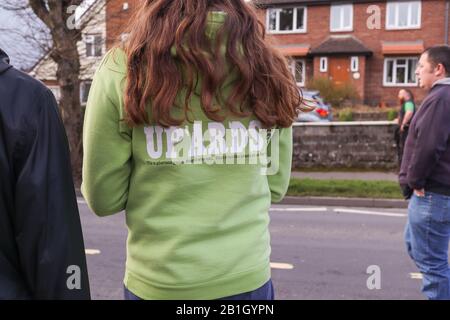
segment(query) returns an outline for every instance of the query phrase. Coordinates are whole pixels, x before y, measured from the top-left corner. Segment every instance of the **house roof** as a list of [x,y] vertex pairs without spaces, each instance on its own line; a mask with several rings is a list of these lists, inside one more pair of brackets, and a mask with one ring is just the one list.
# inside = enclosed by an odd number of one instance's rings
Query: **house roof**
[[320,55],[343,54],[353,54],[372,55],[373,52],[368,48],[359,40],[355,36],[331,36],[315,48],[311,49],[311,55]]
[[[334,1],[328,0],[255,0],[254,2],[257,6],[264,7],[280,5],[298,4],[307,5],[305,4],[312,5],[329,4],[333,3],[333,4],[341,2],[350,2],[347,0],[332,0]],[[352,0],[353,3],[361,3],[374,2],[373,0]],[[381,0],[380,0],[380,2],[386,2]]]

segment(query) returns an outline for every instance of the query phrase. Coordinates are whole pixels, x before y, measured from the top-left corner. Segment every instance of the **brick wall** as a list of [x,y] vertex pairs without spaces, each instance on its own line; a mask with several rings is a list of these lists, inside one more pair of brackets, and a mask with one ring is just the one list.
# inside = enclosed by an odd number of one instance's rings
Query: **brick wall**
[[[446,43],[450,45],[450,11],[449,13],[449,20],[448,31],[448,35],[447,42]],[[450,1],[448,0],[445,1],[449,2],[449,7],[450,5]]]
[[[108,49],[121,41],[121,35],[126,31],[133,13],[141,0],[108,0],[106,14],[107,45]],[[129,7],[125,9],[124,5]]]

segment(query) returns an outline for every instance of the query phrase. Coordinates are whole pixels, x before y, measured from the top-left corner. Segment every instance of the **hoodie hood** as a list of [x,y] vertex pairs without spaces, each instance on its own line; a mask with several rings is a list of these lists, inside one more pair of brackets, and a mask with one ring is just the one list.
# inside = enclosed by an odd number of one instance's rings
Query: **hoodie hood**
[[450,77],[446,77],[448,78],[444,78],[437,81],[433,84],[433,87],[437,85],[450,85]]
[[1,49],[0,50],[0,74],[4,73],[4,72],[12,67],[9,63],[10,62],[9,59],[8,55]]

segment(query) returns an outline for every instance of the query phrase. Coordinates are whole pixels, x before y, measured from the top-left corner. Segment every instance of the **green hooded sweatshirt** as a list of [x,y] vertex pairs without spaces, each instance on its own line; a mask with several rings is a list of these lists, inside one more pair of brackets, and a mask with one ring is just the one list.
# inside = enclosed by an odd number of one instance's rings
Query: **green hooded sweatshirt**
[[[124,123],[124,90],[126,75],[126,56],[122,50],[114,49],[106,55],[95,75],[86,108],[83,137],[84,145],[84,159],[82,193],[93,212],[100,216],[107,216],[125,210],[128,230],[126,272],[124,284],[131,292],[144,299],[215,299],[251,291],[260,287],[271,278],[270,259],[269,209],[271,202],[280,202],[287,190],[290,177],[292,153],[292,128],[264,132],[257,117],[239,118],[230,116],[223,122],[215,122],[207,118],[202,110],[199,96],[194,94],[189,102],[194,123],[186,121],[182,126],[166,128],[156,125],[142,126],[131,128]],[[214,12],[208,16],[208,31],[210,35],[224,22],[223,14]],[[224,89],[225,96],[230,93],[231,86]],[[183,102],[183,92],[179,92],[179,102]],[[194,90],[200,93],[199,85]]]

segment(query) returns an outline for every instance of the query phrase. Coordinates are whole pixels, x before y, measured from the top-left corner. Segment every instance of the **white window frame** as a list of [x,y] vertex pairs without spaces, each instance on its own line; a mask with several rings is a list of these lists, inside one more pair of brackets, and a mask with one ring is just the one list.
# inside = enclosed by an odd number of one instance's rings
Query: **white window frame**
[[[422,1],[406,1],[396,2],[390,1],[387,3],[386,14],[386,30],[402,30],[419,29],[421,28],[422,14]],[[408,25],[403,27],[398,26],[399,20],[399,7],[400,3],[409,3],[408,10]],[[410,24],[412,19],[412,4],[416,3],[419,5],[418,10],[418,24],[414,25]],[[395,10],[395,22],[393,25],[389,24],[389,17],[391,10]]]
[[292,58],[292,60],[290,64],[291,71],[295,79],[296,71],[295,69],[297,64],[300,63],[302,66],[302,82],[296,82],[297,86],[302,87],[304,87],[306,82],[306,78],[305,80],[306,74],[306,63],[305,59],[296,58]]
[[81,106],[86,106],[87,102],[88,99],[85,100],[87,101],[83,101],[84,92],[86,89],[85,85],[89,83],[91,86],[92,88],[92,81],[90,80],[85,80],[80,83],[80,102]]
[[[383,86],[386,87],[417,87],[418,85],[418,81],[417,76],[415,83],[405,83],[387,82],[388,69],[388,62],[393,61],[393,74],[392,78],[395,82],[396,81],[397,75],[397,60],[417,60],[416,67],[419,60],[419,58],[415,56],[409,56],[405,57],[392,57],[386,58],[384,59],[383,78]],[[405,67],[405,76],[407,77],[409,72],[408,67],[408,62],[406,62]]]
[[[85,45],[86,49],[85,56],[88,57],[101,57],[103,54],[103,45],[104,39],[102,34],[98,33],[99,34],[87,34],[84,36],[85,40]],[[96,37],[100,37],[101,38],[101,42],[102,43],[98,44],[100,47],[100,54],[96,55],[96,48],[97,43],[95,41]],[[91,51],[88,50],[89,46],[88,47],[89,43],[91,46]]]
[[[330,31],[333,32],[344,32],[353,31],[354,15],[354,13],[353,4],[340,4],[336,5],[331,5],[330,8]],[[333,27],[332,23],[333,17],[332,12],[333,14],[333,8],[338,8],[336,7],[341,8],[340,13],[340,27],[338,28],[333,29]],[[350,18],[351,16],[350,22],[350,26],[348,27],[343,27],[344,21],[344,11],[346,7],[350,7]]]
[[319,63],[320,63],[319,67],[319,71],[322,72],[327,72],[328,70],[328,57],[321,57]]
[[[270,8],[266,10],[266,30],[268,34],[284,34],[303,33],[307,33],[307,7],[303,6],[298,7],[292,7],[274,8]],[[282,9],[294,9],[293,15],[293,30],[279,30],[280,26],[280,13]],[[304,9],[304,15],[303,28],[299,29],[294,29],[297,24],[297,9]],[[270,15],[274,10],[276,13],[276,30],[270,30]]]
[[351,68],[351,72],[358,72],[359,70],[359,57],[357,56],[352,56],[351,58],[351,62],[350,64]]

